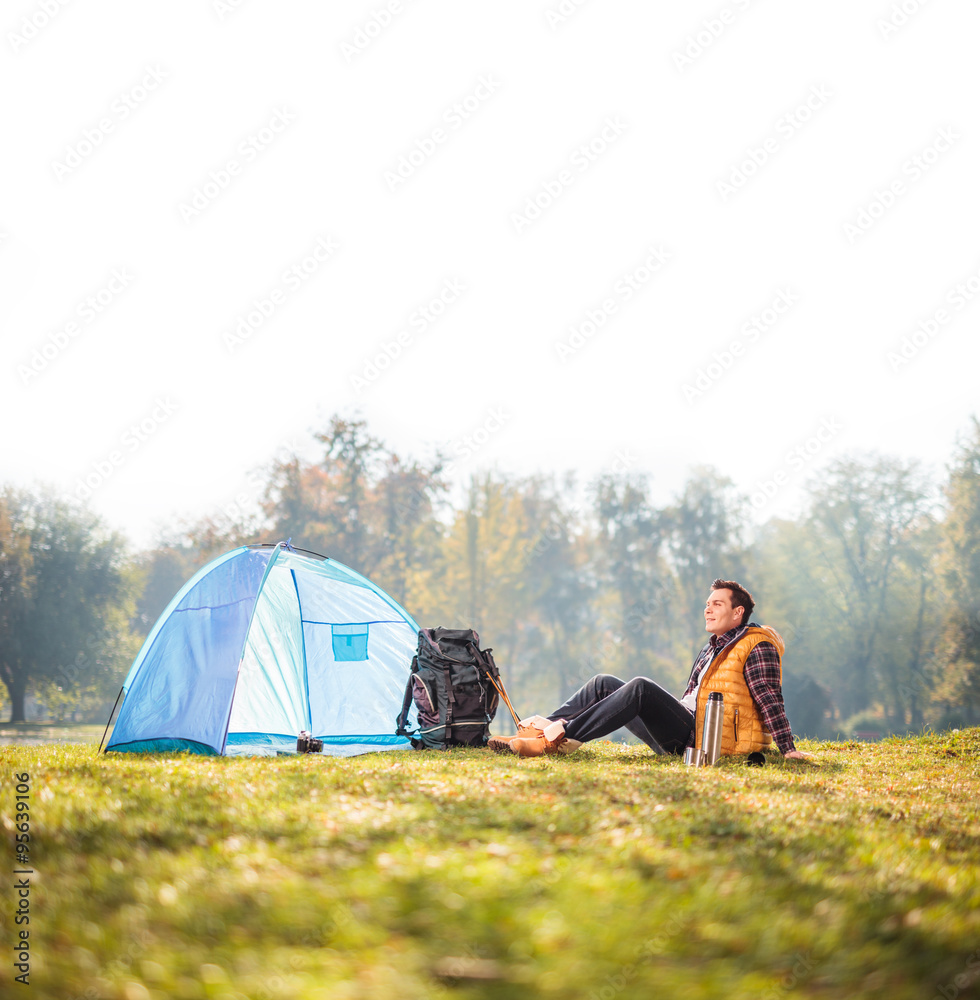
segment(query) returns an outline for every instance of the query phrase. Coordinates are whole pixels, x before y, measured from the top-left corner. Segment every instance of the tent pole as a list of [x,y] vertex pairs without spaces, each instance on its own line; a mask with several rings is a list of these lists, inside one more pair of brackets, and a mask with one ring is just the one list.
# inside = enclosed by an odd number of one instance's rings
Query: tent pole
[[300,614],[300,637],[302,645],[303,663],[304,690],[306,702],[306,728],[313,736],[317,736],[313,731],[309,687],[308,661],[306,652],[305,633],[303,627],[302,604],[299,593],[295,570],[290,570]]
[[97,752],[97,755],[102,752],[102,745],[106,738],[109,726],[111,722],[117,706],[125,688],[121,687],[116,700],[111,711],[109,719],[107,722],[105,730]]
[[248,639],[254,618],[256,608],[261,597],[262,591],[271,570],[284,543],[278,542],[273,550],[259,584],[249,617],[245,633],[234,685],[229,703],[228,710],[220,752],[221,757],[225,755],[230,724],[230,719],[233,709],[235,696],[240,675],[242,663],[248,646]]

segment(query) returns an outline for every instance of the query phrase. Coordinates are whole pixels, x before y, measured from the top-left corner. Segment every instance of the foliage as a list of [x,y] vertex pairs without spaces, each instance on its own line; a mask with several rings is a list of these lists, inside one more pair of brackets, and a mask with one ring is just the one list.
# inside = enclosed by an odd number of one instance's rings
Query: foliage
[[136,587],[122,537],[110,531],[92,514],[48,493],[7,490],[0,494],[0,581],[0,680],[6,686],[11,703],[11,721],[23,721],[25,695],[29,689],[42,696],[45,691],[71,690],[73,697],[101,700],[108,696],[139,645],[130,628]]
[[320,462],[308,465],[296,456],[275,462],[270,471],[263,506],[272,538],[292,538],[292,544],[325,554],[354,568],[412,605],[423,596],[427,580],[426,563],[438,543],[440,530],[434,516],[446,487],[440,478],[441,459],[427,465],[414,461],[404,461],[368,432],[364,420],[333,417],[326,431],[314,435],[324,449]]
[[[747,521],[749,506],[729,480],[710,468],[695,468],[676,497],[654,504],[648,476],[611,471],[580,487],[572,477],[474,472],[461,498],[450,504],[440,455],[428,461],[397,455],[360,420],[335,416],[314,438],[321,455],[314,461],[284,452],[252,478],[262,508],[181,522],[127,566],[123,603],[103,616],[112,626],[84,655],[100,650],[115,664],[94,684],[57,682],[40,662],[33,663],[32,689],[66,719],[91,705],[122,676],[127,619],[134,635],[145,635],[181,584],[215,556],[244,543],[288,539],[349,564],[396,597],[421,624],[475,628],[494,650],[519,713],[550,712],[594,673],[651,677],[674,693],[683,690],[694,654],[706,639],[701,610],[713,577],[740,579],[756,597],[755,620],[775,627],[785,639],[784,696],[796,733],[826,738],[844,730],[845,720],[864,711],[881,718],[883,731],[903,732],[941,723],[973,724],[980,716],[980,422],[962,440],[938,506],[936,487],[915,464],[879,454],[840,456],[806,487],[804,510],[794,518],[771,518],[758,528]],[[22,512],[10,513],[10,500],[0,505],[0,615],[0,631],[8,650],[31,646],[23,615],[37,588],[35,558]]]
[[666,509],[663,516],[670,526],[667,542],[675,589],[679,599],[673,603],[677,626],[687,634],[686,651],[690,660],[704,643],[703,610],[711,582],[717,578],[746,581],[746,555],[743,539],[745,502],[734,491],[732,481],[703,466],[695,470],[675,504]]
[[968,716],[980,719],[980,421],[974,418],[970,432],[962,441],[946,487],[948,510],[942,529],[941,571],[950,604],[943,625],[940,661],[948,666],[936,697],[950,709],[966,708]]
[[[32,826],[31,995],[39,1000],[81,996],[158,1000],[230,997],[368,1000],[396,996],[421,1000],[670,996],[735,1000],[783,1000],[790,995],[839,1000],[974,995],[980,961],[980,730],[878,742],[806,744],[818,765],[770,757],[761,769],[732,757],[716,768],[696,769],[641,748],[597,742],[570,756],[523,760],[472,750],[439,753],[389,752],[350,759],[95,755],[93,746],[6,748],[2,752],[5,775],[29,773]],[[4,784],[3,816],[13,814],[10,778]],[[9,906],[2,915],[7,942],[13,933]]]
[[935,609],[930,603],[935,543],[930,486],[915,465],[879,456],[849,457],[834,461],[817,482],[811,483],[807,513],[797,521],[771,521],[760,537],[759,570],[768,594],[773,594],[777,620],[788,621],[791,641],[786,661],[804,665],[807,674],[830,689],[839,714],[846,717],[877,703],[883,704],[895,723],[920,723],[930,684],[923,671],[936,636]]

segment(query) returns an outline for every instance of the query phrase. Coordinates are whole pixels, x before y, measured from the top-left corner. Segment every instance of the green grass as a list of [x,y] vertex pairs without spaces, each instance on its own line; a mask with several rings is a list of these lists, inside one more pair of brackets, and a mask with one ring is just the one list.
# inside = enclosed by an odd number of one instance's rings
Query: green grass
[[[313,1000],[355,998],[607,1000],[646,997],[776,1000],[792,997],[931,999],[976,996],[980,977],[980,729],[877,743],[803,743],[819,767],[771,757],[761,770],[732,759],[713,769],[693,769],[640,748],[595,742],[570,756],[523,760],[477,751],[377,754],[351,759],[96,755],[94,746],[6,747],[2,756],[6,869],[13,870],[12,774],[30,773],[32,823],[31,988],[11,995],[58,998]],[[2,905],[3,984],[10,981],[14,902],[8,890]]]

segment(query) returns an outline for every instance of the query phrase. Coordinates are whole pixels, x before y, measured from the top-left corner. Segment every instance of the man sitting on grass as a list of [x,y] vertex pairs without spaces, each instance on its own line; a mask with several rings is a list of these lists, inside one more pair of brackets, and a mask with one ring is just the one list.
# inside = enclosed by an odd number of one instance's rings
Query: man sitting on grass
[[724,698],[722,755],[743,754],[762,750],[773,742],[787,758],[806,759],[806,755],[796,750],[781,691],[781,657],[785,645],[776,630],[749,622],[755,601],[738,582],[715,579],[705,606],[705,630],[713,635],[695,659],[685,693],[679,700],[650,679],[641,676],[626,682],[606,673],[591,678],[560,707],[547,717],[534,716],[521,722],[519,735],[510,738],[492,737],[488,745],[497,752],[529,756],[568,752],[623,727],[658,752],[681,753],[687,747],[695,745],[695,733],[700,734],[709,693],[720,690]]

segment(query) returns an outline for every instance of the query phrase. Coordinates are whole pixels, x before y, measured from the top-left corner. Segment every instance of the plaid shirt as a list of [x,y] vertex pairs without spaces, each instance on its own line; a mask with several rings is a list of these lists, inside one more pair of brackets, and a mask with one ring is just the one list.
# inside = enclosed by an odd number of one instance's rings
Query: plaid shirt
[[[783,754],[795,750],[790,723],[786,717],[780,682],[780,658],[776,648],[772,643],[763,641],[757,644],[747,658],[744,667],[744,677],[750,693],[760,713],[765,727],[772,736],[777,747]],[[713,636],[696,657],[685,693],[685,697],[695,689],[701,672],[715,657],[719,651],[737,638],[753,623],[731,629],[720,636]],[[693,732],[688,746],[694,746]]]

